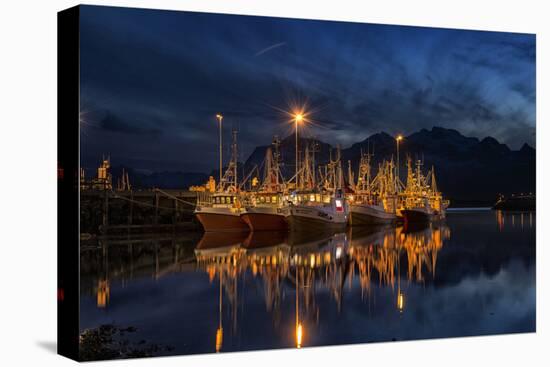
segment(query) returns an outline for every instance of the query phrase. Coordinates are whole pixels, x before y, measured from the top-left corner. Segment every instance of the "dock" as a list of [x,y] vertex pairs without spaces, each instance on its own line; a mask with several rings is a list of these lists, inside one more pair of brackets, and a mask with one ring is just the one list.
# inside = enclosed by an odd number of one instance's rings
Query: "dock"
[[109,189],[93,189],[81,190],[80,197],[80,207],[81,233],[103,234],[165,232],[197,231],[201,226],[193,219],[193,212],[196,205],[198,193],[193,191],[160,189],[155,188],[147,190],[128,190],[120,191]]

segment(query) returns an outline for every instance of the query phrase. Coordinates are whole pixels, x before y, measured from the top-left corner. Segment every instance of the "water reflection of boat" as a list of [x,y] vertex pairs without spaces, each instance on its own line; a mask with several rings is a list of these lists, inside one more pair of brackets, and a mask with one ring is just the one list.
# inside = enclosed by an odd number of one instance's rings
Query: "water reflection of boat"
[[[392,286],[397,282],[401,293],[400,283],[401,257],[405,254],[407,267],[407,276],[408,280],[424,281],[423,269],[426,269],[434,278],[436,271],[437,255],[443,246],[444,241],[450,238],[450,232],[448,227],[444,225],[431,225],[421,228],[404,230],[404,227],[385,227],[377,232],[366,232],[351,231],[349,254],[359,272],[361,288],[368,293],[372,286],[372,275],[377,274],[380,283]],[[400,300],[399,304],[403,305],[404,300]]]
[[286,246],[287,236],[287,232],[275,231],[262,231],[258,232],[250,232],[243,245],[247,250],[251,250],[263,248],[269,248],[282,245]]
[[[402,286],[401,274],[412,282],[422,282],[435,277],[438,253],[450,234],[446,225],[431,225],[419,231],[404,231],[403,227],[389,225],[377,227],[352,228],[349,232],[343,232],[326,234],[314,233],[261,232],[253,233],[204,233],[194,249],[184,246],[194,254],[195,264],[189,261],[176,251],[176,240],[133,247],[133,255],[120,255],[118,251],[131,251],[125,241],[123,246],[110,246],[116,255],[109,260],[109,246],[87,251],[83,256],[105,261],[102,270],[89,282],[98,307],[109,307],[109,300],[118,289],[111,285],[113,280],[124,276],[119,269],[130,268],[124,261],[135,261],[147,265],[143,269],[156,276],[170,272],[198,271],[207,273],[210,283],[201,285],[215,289],[219,321],[212,333],[217,351],[223,350],[224,341],[235,336],[240,316],[244,311],[242,294],[252,297],[257,292],[248,292],[246,288],[253,284],[261,289],[260,294],[275,326],[287,321],[289,309],[285,304],[290,298],[295,305],[295,339],[291,342],[297,346],[307,345],[316,328],[321,313],[327,311],[319,294],[328,294],[339,313],[343,310],[345,298],[356,295],[350,285],[358,283],[361,288],[361,296],[370,296],[372,289],[388,287],[397,301],[391,302],[401,312],[405,310],[408,282]],[[226,324],[233,324],[228,329]]]
[[195,252],[196,253],[204,254],[210,252],[222,252],[238,248],[243,244],[247,237],[247,233],[237,232],[233,233],[213,232],[205,232],[202,237],[199,241],[196,247]]
[[372,244],[383,245],[384,240],[388,238],[388,236],[395,232],[397,228],[401,228],[393,225],[386,225],[382,224],[377,226],[357,227],[353,227],[349,234],[349,238],[350,246],[370,245]]
[[313,248],[320,247],[324,246],[327,242],[329,242],[335,237],[345,235],[345,233],[336,231],[324,230],[326,231],[308,232],[289,232],[286,240],[288,245],[296,249],[301,248]]
[[421,231],[428,229],[432,225],[436,224],[437,223],[432,223],[431,224],[429,220],[421,221],[408,221],[404,222],[403,229],[403,233],[409,233]]

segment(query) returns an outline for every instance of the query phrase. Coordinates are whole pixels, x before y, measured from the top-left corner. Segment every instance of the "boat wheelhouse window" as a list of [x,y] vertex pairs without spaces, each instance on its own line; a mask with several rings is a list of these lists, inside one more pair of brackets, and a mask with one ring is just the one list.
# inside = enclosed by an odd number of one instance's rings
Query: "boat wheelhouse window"
[[215,205],[216,204],[220,204],[220,197],[215,197],[214,200]]
[[265,197],[264,196],[260,196],[260,203],[265,203]]
[[343,204],[341,199],[337,199],[335,200],[336,210],[338,212],[342,212],[343,210]]
[[278,197],[276,196],[272,196],[271,201],[272,199],[272,203],[277,203],[278,199],[277,201]]
[[266,203],[270,203],[271,201],[270,197],[268,196],[266,196],[265,199]]

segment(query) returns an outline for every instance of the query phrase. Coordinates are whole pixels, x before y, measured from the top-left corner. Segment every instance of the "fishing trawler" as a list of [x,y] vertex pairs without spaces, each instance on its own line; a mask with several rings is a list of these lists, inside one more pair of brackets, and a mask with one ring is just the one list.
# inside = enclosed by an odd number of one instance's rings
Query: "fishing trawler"
[[422,162],[417,159],[415,171],[412,168],[411,160],[409,158],[408,162],[407,183],[403,193],[404,209],[400,210],[406,225],[410,223],[429,222],[444,219],[446,210],[449,205],[449,201],[442,198],[442,194],[438,191],[435,176],[435,171],[433,165],[426,178],[421,171]]
[[285,195],[286,187],[283,175],[280,170],[279,163],[280,159],[279,148],[280,141],[276,136],[273,141],[273,148],[267,147],[264,163],[264,176],[263,181],[258,191],[250,194],[249,205],[246,205],[241,215],[242,220],[247,224],[251,231],[274,231],[287,230],[287,224],[281,209],[287,205],[285,201]]
[[351,167],[351,162],[348,162],[348,172],[350,185],[353,193],[347,196],[350,202],[350,225],[354,226],[374,224],[386,224],[396,222],[398,219],[397,213],[398,193],[400,182],[396,175],[394,175],[394,168],[393,161],[388,162],[384,161],[379,167],[378,173],[375,178],[371,182],[371,172],[370,161],[373,154],[369,153],[364,154],[361,150],[361,155],[359,167],[357,183],[355,181]]
[[237,132],[233,131],[232,155],[231,160],[225,173],[220,181],[216,192],[212,194],[205,192],[198,196],[197,203],[194,213],[206,232],[240,232],[249,230],[248,225],[242,220],[241,215],[243,209],[241,203],[241,196],[238,184],[237,173]]
[[319,186],[316,185],[314,159],[311,159],[314,150],[306,147],[302,168],[296,175],[296,190],[289,195],[290,204],[282,209],[289,227],[290,231],[322,231],[343,229],[347,226],[349,213],[349,206],[346,200],[343,189],[343,180],[339,148],[336,160],[331,160],[325,167],[324,176],[321,172],[321,178]]

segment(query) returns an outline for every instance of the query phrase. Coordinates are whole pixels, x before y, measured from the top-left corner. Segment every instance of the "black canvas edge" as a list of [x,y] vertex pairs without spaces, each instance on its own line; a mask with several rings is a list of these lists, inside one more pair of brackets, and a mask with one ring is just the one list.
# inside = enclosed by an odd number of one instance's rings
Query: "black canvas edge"
[[58,301],[57,314],[57,353],[74,360],[79,360],[79,240],[79,173],[80,169],[79,138],[79,23],[80,8],[76,6],[57,13],[57,119],[57,158],[58,162],[57,187],[57,297]]

